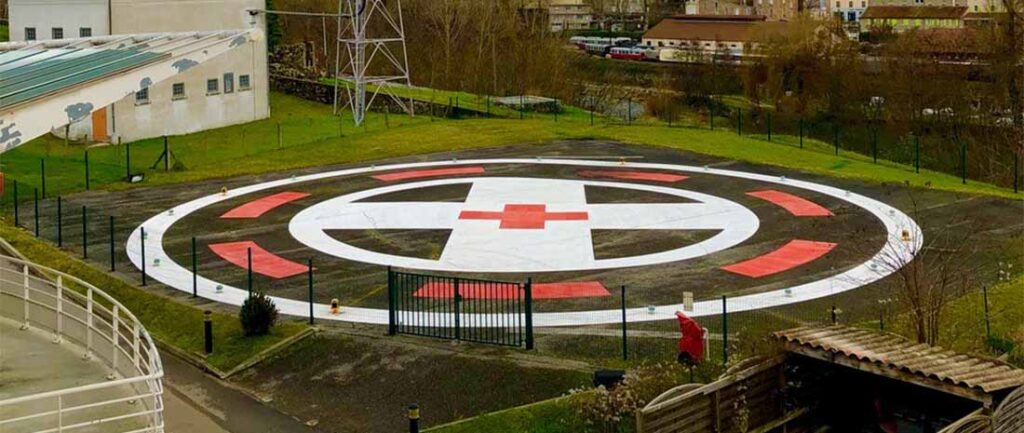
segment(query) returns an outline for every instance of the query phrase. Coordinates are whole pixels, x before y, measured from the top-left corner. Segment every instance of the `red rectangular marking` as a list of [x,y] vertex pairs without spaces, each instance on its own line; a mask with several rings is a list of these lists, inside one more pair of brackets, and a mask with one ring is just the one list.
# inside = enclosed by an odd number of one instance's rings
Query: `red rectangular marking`
[[309,196],[311,194],[295,192],[282,192],[254,200],[239,206],[229,211],[221,216],[222,219],[255,219],[272,210],[283,205]]
[[581,171],[577,174],[582,177],[591,178],[610,178],[628,180],[648,181],[668,183],[678,182],[689,178],[688,176],[675,174],[654,172],[632,171]]
[[835,243],[800,240],[793,240],[780,248],[761,256],[742,262],[722,267],[726,271],[753,278],[758,278],[786,271],[811,262],[825,255],[836,247]]
[[766,190],[762,191],[747,192],[747,195],[759,198],[768,201],[785,209],[796,217],[824,217],[833,216],[833,213],[826,208],[813,202],[795,195],[780,191],[774,190]]
[[[602,283],[595,281],[588,281],[584,282],[548,283],[534,283],[533,288],[532,299],[566,299],[610,296],[609,292]],[[517,286],[506,284],[492,284],[477,282],[460,282],[459,292],[464,299],[518,299],[524,295],[517,293]],[[453,284],[446,282],[434,282],[425,284],[414,293],[414,297],[427,298],[452,298],[454,290]]]
[[464,167],[436,169],[405,171],[372,176],[374,179],[387,182],[401,181],[411,179],[431,177],[438,177],[473,174],[481,174],[485,173],[485,168],[478,166]]
[[214,244],[209,245],[210,249],[221,258],[243,269],[248,269],[248,249],[252,249],[252,264],[253,272],[276,279],[286,278],[308,272],[308,266],[288,260],[267,251],[252,241],[237,242]]

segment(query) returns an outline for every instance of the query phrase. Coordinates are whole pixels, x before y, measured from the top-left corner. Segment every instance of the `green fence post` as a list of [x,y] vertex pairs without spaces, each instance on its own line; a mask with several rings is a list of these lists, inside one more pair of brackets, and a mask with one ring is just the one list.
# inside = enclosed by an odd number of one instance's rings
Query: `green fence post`
[[63,205],[62,197],[58,195],[57,198],[57,208],[56,212],[57,226],[57,243],[59,248],[63,247],[63,233],[62,203]]
[[91,188],[89,152],[85,151],[84,157],[85,169],[85,188],[88,192]]
[[486,112],[487,118],[491,118],[491,102],[489,94],[486,98]]
[[308,267],[308,298],[309,320],[309,324],[312,325],[314,324],[314,276],[313,259],[311,258],[307,261]]
[[531,351],[534,347],[533,322],[532,311],[533,313],[532,278],[529,278],[525,286],[525,305],[526,349]]
[[991,340],[991,333],[990,322],[989,307],[987,289],[987,285],[983,285],[983,292],[984,312],[986,335],[986,343]]
[[728,365],[729,353],[728,344],[728,321],[727,298],[726,296],[722,296],[722,316],[723,348],[723,366]]
[[82,218],[82,249],[83,259],[88,259],[88,231],[87,229],[88,225],[87,208],[84,204],[82,207],[81,220]]
[[165,172],[169,171],[170,166],[169,161],[170,157],[169,144],[168,136],[164,135],[163,138],[164,156],[164,160]]
[[115,217],[110,215],[109,220],[109,243],[110,265],[110,272],[115,272],[116,268],[115,263],[116,256],[115,255]]
[[41,158],[40,161],[40,172],[41,188],[42,198],[45,199],[47,195],[46,194],[46,186],[45,163],[45,159]]
[[[1017,181],[1020,180],[1020,156],[1015,153],[1014,156],[1014,193],[1020,192],[1020,186],[1017,186]],[[14,209],[17,210],[17,182],[14,182]],[[17,222],[17,216],[13,219]],[[15,225],[17,224],[15,221]]]
[[146,233],[144,227],[140,227],[141,260],[142,264],[141,269],[142,282],[142,286],[147,286],[147,268],[145,250]]
[[125,144],[125,148],[126,180],[131,183],[131,156],[130,149],[131,143]]
[[388,305],[389,312],[388,316],[389,320],[388,327],[388,335],[396,335],[397,331],[396,304],[396,293],[394,285],[394,279],[391,266],[387,266]]
[[767,123],[767,137],[769,142],[773,141],[772,140],[772,116],[770,112],[767,113],[767,117],[766,119]]
[[914,134],[915,156],[915,173],[920,173],[920,137]]
[[713,100],[709,99],[708,105],[709,111],[709,125],[711,130],[715,130],[714,121],[714,113]]
[[283,149],[283,135],[282,126],[280,122],[277,122],[276,128],[277,130],[277,145],[278,149]]
[[962,184],[966,184],[967,171],[966,162],[966,145],[961,145],[961,166]]
[[877,165],[878,159],[878,131],[876,126],[872,130],[872,147],[873,163]]
[[884,311],[881,311],[879,317],[879,330],[883,332],[885,331],[885,324],[884,319],[885,321],[885,315]]
[[36,238],[40,237],[40,229],[39,206],[39,192],[38,188],[34,188],[34,233]]
[[461,338],[461,297],[459,279],[455,277],[453,284],[454,317],[455,333],[455,340],[460,342]]
[[14,225],[15,227],[19,226],[22,221],[22,217],[20,217],[17,207],[17,179],[14,182]]
[[622,352],[624,361],[628,360],[628,348],[627,331],[626,308],[626,288],[623,284],[621,287],[621,304],[622,326]]
[[737,112],[737,133],[738,135],[742,135],[742,109],[738,107]]
[[191,259],[192,281],[192,294],[193,298],[197,297],[197,242],[196,237],[193,236],[191,239]]
[[840,147],[839,138],[839,128],[838,124],[834,123],[833,126],[833,131],[834,135],[833,140],[834,138],[835,155],[838,156],[839,154],[839,145]]
[[253,294],[253,275],[252,252],[252,247],[247,248],[247,290],[249,298],[251,298]]
[[804,149],[804,121],[802,117],[799,120],[799,143],[800,149]]

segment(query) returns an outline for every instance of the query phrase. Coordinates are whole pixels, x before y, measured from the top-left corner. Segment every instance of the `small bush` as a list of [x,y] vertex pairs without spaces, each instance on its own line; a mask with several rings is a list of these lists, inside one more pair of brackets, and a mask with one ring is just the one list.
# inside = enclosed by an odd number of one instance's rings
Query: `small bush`
[[578,389],[571,392],[576,413],[588,427],[588,432],[603,433],[619,432],[625,421],[634,419],[636,412],[663,392],[682,382],[683,370],[679,364],[673,362],[642,365],[628,371],[623,382],[611,389],[607,389],[602,386],[595,389]]
[[257,293],[248,298],[243,304],[240,311],[239,316],[242,327],[246,336],[256,336],[268,334],[276,322],[278,315],[278,311],[273,301],[266,295],[262,293]]

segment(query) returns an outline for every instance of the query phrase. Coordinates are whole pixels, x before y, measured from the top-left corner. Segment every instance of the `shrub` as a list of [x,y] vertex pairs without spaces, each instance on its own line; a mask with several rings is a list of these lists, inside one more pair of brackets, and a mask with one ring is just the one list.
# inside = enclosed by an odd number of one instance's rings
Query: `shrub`
[[602,386],[595,389],[580,389],[571,391],[576,412],[592,432],[610,433],[619,431],[625,421],[634,417],[637,411],[663,392],[682,382],[683,370],[678,364],[673,362],[640,366],[627,372],[623,382],[609,390]]
[[256,336],[268,334],[275,323],[277,319],[278,313],[276,306],[269,296],[262,293],[256,293],[247,299],[243,304],[240,311],[239,316],[242,327],[246,336]]

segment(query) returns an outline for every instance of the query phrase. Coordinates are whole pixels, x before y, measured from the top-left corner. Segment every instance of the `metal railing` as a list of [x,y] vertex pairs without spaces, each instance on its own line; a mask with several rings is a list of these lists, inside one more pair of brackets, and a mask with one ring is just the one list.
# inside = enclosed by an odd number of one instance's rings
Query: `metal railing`
[[21,330],[50,333],[54,343],[73,344],[82,350],[84,358],[107,369],[107,381],[0,400],[0,431],[35,432],[99,432],[110,433],[163,432],[163,367],[153,340],[136,317],[115,299],[88,283],[64,273],[15,258],[0,256],[0,317],[21,322]]

